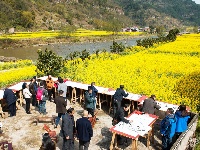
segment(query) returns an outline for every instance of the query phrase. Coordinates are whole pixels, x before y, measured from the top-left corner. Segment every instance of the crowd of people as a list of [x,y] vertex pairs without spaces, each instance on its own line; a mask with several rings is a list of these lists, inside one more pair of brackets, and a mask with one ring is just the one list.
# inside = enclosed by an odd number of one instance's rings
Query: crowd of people
[[[22,86],[23,95],[26,102],[26,106],[25,109],[27,114],[31,114],[30,107],[30,103],[33,106],[38,107],[40,113],[46,115],[46,101],[48,100],[55,103],[56,107],[57,119],[56,117],[54,128],[58,127],[60,120],[62,120],[60,127],[61,127],[61,133],[60,135],[63,139],[63,150],[74,150],[74,140],[76,137],[79,141],[79,150],[87,150],[92,136],[93,136],[93,131],[91,123],[88,118],[88,116],[94,117],[97,103],[96,104],[98,91],[95,87],[95,83],[93,81],[85,93],[84,109],[82,118],[79,118],[75,123],[74,116],[75,110],[72,108],[66,109],[68,104],[66,96],[67,94],[67,86],[64,82],[62,78],[59,77],[56,85],[53,80],[50,74],[46,80],[47,81],[42,81],[38,84],[36,81],[36,77],[34,77],[30,80],[30,84],[24,83]],[[169,150],[175,140],[179,137],[181,133],[187,130],[188,121],[190,117],[190,113],[187,112],[185,105],[180,105],[178,110],[174,114],[174,110],[172,108],[168,108],[166,113],[166,117],[161,121],[160,126],[160,131],[162,138],[162,144],[163,150]],[[128,96],[129,94],[124,91],[124,85],[120,85],[113,96],[113,116],[114,116],[112,121],[114,126],[115,125],[120,122],[131,123],[133,120],[127,120],[126,115],[130,108],[130,103],[122,103],[123,98]],[[6,101],[10,112],[10,117],[16,116],[16,101],[17,99],[14,92],[10,89],[6,88],[3,97]],[[140,110],[144,113],[153,114],[155,113],[155,109],[160,109],[160,106],[155,102],[156,96],[152,95],[147,99],[145,100]],[[43,136],[42,145],[40,150],[55,150],[56,144],[50,137],[48,133],[45,133]],[[126,138],[122,136],[117,136],[118,142],[121,145],[126,143]],[[55,91],[55,87],[57,90],[57,96]]]

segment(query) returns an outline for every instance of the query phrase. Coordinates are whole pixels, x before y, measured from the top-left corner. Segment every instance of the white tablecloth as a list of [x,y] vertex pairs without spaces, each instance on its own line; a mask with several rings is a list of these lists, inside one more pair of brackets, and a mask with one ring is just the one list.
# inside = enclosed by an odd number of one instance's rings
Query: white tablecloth
[[148,133],[149,129],[150,131],[151,129],[150,125],[157,119],[157,116],[154,115],[152,116],[148,114],[140,114],[134,113],[126,119],[130,120],[134,120],[133,121],[132,123],[128,123],[120,122],[113,128],[112,127],[111,131],[114,130],[117,132],[122,133],[129,136],[130,137],[135,137],[142,136]]
[[4,91],[2,90],[0,90],[0,99],[3,99]]
[[[24,82],[20,82],[14,85],[7,88],[17,91],[18,91],[22,90],[22,86]],[[29,85],[31,83],[29,82],[25,82]]]

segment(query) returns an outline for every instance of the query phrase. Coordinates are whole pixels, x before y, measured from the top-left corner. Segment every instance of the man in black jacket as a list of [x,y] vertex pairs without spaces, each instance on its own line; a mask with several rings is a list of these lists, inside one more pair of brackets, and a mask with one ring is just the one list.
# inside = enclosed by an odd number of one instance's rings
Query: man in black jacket
[[14,93],[11,89],[6,88],[4,92],[4,93],[3,99],[5,99],[8,106],[8,108],[10,112],[10,117],[15,116],[16,116],[16,103],[17,99]]
[[114,117],[115,115],[115,114],[117,111],[118,110],[121,108],[121,104],[123,97],[126,97],[130,94],[126,93],[125,93],[124,89],[124,85],[120,85],[120,88],[117,88],[117,89],[114,95],[113,94],[113,99],[114,103],[113,101],[114,107]]
[[61,89],[59,92],[59,96],[56,97],[54,101],[56,105],[56,113],[58,113],[58,117],[56,119],[54,128],[57,128],[57,126],[59,123],[61,116],[62,118],[64,114],[65,116],[66,111],[67,101],[66,102],[63,96],[63,92]]
[[158,109],[160,109],[160,106],[158,105],[157,104],[155,101],[156,96],[155,95],[151,95],[151,97],[145,100],[144,101],[142,110],[144,113],[153,114],[154,114],[155,110],[155,108]]
[[63,116],[62,121],[62,123],[61,130],[63,134],[63,145],[62,150],[74,150],[74,142],[73,127],[73,123],[71,118],[69,114],[67,113]]
[[[115,115],[114,119],[118,120],[117,121],[117,123],[121,122],[121,121],[126,123],[130,123],[133,121],[131,120],[127,120],[125,117],[125,110],[126,112],[130,109],[130,105],[128,104],[124,104],[124,106],[119,109]],[[124,143],[126,140],[126,138],[122,136],[118,135],[117,138],[120,145],[124,144]]]
[[88,119],[88,111],[84,110],[83,115],[83,117],[78,119],[76,122],[77,137],[79,140],[79,150],[88,150],[88,149],[90,142],[92,135],[93,137],[93,132],[91,124],[89,120]]

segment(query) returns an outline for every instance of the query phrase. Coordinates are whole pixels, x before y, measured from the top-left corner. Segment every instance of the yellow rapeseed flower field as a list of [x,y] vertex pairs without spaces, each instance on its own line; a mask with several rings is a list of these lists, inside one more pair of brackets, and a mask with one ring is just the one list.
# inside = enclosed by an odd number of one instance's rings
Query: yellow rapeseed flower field
[[[56,30],[57,31],[47,31],[29,32],[17,32],[13,34],[6,34],[0,35],[0,39],[8,39],[6,38],[18,40],[20,39],[24,39],[41,38],[52,38],[59,37],[62,33],[62,35],[65,34],[65,32],[64,31],[60,31]],[[82,29],[78,29],[74,32],[70,33],[66,33],[67,34],[68,34],[73,37],[75,36],[76,37],[95,36],[106,36],[114,34],[113,32],[103,31],[90,30]],[[143,32],[119,32],[116,34],[121,35],[132,35],[134,36],[143,34]]]
[[31,66],[20,68],[7,70],[5,71],[1,71],[0,74],[0,87],[5,87],[11,84],[19,82],[22,80],[30,79],[34,76],[36,75],[35,68],[36,70],[36,66],[33,65]]
[[194,110],[196,110],[196,106],[199,105],[200,79],[200,46],[200,35],[182,35],[184,36],[179,36],[175,42],[165,44],[148,49],[141,48],[140,47],[141,51],[137,53],[129,55],[119,55],[115,54],[103,53],[97,57],[93,55],[91,58],[83,62],[81,59],[66,62],[66,67],[68,71],[65,75],[75,81],[79,81],[90,84],[94,80],[98,86],[108,87],[116,89],[120,84],[124,84],[127,91],[140,94],[144,94],[148,95],[154,94],[162,101],[170,102],[176,104],[184,103],[190,106]]

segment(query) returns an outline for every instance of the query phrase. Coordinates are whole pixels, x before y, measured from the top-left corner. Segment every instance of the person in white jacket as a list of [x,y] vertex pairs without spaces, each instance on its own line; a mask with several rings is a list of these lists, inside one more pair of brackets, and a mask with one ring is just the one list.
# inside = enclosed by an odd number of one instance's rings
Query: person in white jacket
[[30,110],[30,106],[31,98],[32,94],[30,92],[28,88],[28,84],[24,82],[22,86],[23,91],[23,95],[25,99],[26,103],[26,112],[27,114],[31,114]]
[[63,92],[63,97],[66,101],[67,88],[66,82],[65,84],[63,81],[63,79],[59,79],[58,87],[58,91],[62,90]]

